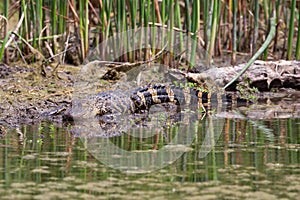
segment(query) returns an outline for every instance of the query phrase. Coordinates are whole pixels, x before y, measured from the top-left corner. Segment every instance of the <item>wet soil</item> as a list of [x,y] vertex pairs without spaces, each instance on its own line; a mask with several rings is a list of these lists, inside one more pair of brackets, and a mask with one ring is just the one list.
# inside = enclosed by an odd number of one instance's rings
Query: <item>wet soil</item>
[[[0,65],[0,122],[0,126],[4,126],[15,127],[21,124],[28,124],[37,122],[44,119],[49,119],[54,122],[61,123],[62,117],[67,109],[71,106],[74,78],[79,71],[80,67],[61,65],[52,65],[46,66],[39,63],[29,66],[15,64],[10,66],[4,65]],[[283,113],[283,117],[299,117],[300,104],[299,100],[300,95],[300,91],[295,89],[279,89],[274,92],[260,94],[260,106],[255,105],[251,111],[247,110],[248,114],[254,118],[258,118],[262,117],[267,118],[280,117],[279,113]]]
[[72,79],[73,75],[78,71],[78,68],[72,66],[44,67],[40,64],[27,66],[15,64],[10,66],[4,65],[0,65],[0,86],[1,84],[0,93],[0,125],[9,126],[17,126],[20,124],[34,123],[44,118],[50,118],[55,121],[61,121],[61,115],[48,115],[53,111],[60,109],[62,111],[69,107],[71,102],[72,84],[73,86]]

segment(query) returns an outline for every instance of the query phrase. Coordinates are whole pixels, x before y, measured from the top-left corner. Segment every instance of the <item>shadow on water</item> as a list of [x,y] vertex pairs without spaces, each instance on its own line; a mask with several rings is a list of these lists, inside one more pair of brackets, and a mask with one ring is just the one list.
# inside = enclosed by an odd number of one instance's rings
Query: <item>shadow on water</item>
[[[212,199],[230,197],[231,199],[250,198],[266,199],[275,198],[283,198],[296,199],[300,192],[300,119],[283,119],[255,120],[231,118],[225,118],[221,128],[221,134],[208,137],[205,133],[213,134],[210,129],[218,130],[218,123],[211,122],[208,116],[198,121],[192,144],[188,147],[176,146],[169,150],[183,153],[176,161],[149,173],[143,174],[128,174],[105,165],[85,148],[85,140],[76,138],[69,134],[66,127],[61,127],[45,122],[35,125],[24,126],[14,130],[7,130],[7,134],[0,139],[0,168],[1,180],[0,195],[2,199],[12,198],[17,199],[34,199],[71,198],[136,199],[157,197],[165,199],[196,199],[200,196],[204,199]],[[142,138],[125,134],[118,137],[106,139],[123,150],[136,152],[149,151],[156,151],[170,143],[170,139],[178,137],[175,127],[167,132],[155,134],[148,138]],[[207,147],[211,148],[206,153]]]

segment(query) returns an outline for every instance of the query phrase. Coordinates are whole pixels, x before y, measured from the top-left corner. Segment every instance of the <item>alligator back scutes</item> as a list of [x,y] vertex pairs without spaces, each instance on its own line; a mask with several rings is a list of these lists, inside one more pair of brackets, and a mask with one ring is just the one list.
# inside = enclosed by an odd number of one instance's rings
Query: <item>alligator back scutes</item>
[[171,86],[159,85],[148,85],[150,86],[138,88],[130,97],[133,102],[135,106],[135,110],[140,110],[149,109],[152,105],[156,104],[167,103],[173,103],[176,105],[198,105],[200,101],[200,103],[208,103],[209,101],[210,94],[202,92],[198,90],[192,88],[186,87]]
[[174,92],[171,87],[162,85],[148,85],[150,86],[139,88],[137,89],[130,97],[134,104],[137,111],[140,110],[148,109],[152,106],[151,105],[163,103],[172,102],[176,104],[178,104],[179,103]]
[[133,102],[135,108],[135,112],[142,110],[149,109],[152,105],[156,104],[165,103],[173,103],[180,106],[185,105],[191,106],[199,108],[203,107],[207,108],[216,107],[216,108],[222,106],[223,103],[227,103],[232,101],[231,96],[220,94],[222,93],[217,93],[203,92],[199,90],[193,88],[187,87],[159,85],[147,85],[149,86],[137,88],[130,97]]
[[123,113],[139,113],[145,110],[149,110],[152,105],[158,104],[169,103],[173,103],[178,106],[187,106],[191,109],[195,109],[203,107],[207,108],[216,107],[222,106],[222,101],[227,97],[226,103],[229,99],[226,95],[222,95],[218,93],[214,93],[202,92],[196,89],[188,87],[184,87],[169,85],[171,86],[163,85],[148,85],[146,86],[135,89],[128,91],[118,91],[120,90],[103,92],[95,95],[91,98],[89,98],[89,105],[97,110],[96,115],[101,116],[108,114]]
[[[217,113],[225,109],[226,110],[237,101],[233,97],[219,93],[214,93],[202,92],[194,88],[186,87],[159,85],[148,85],[146,86],[127,91],[116,90],[103,92],[81,99],[78,102],[74,101],[75,105],[72,105],[72,109],[70,114],[74,119],[78,119],[77,123],[79,123],[77,132],[80,132],[80,123],[86,121],[81,118],[88,119],[93,118],[92,120],[88,120],[91,124],[91,128],[99,129],[102,136],[106,134],[110,137],[116,133],[116,135],[121,134],[129,129],[133,126],[139,127],[148,116],[152,112],[143,112],[145,111],[149,111],[152,105],[159,104],[171,103],[176,105],[174,111],[174,106],[162,105],[171,116],[169,119],[176,121],[183,120],[185,124],[188,121],[196,121],[202,114],[198,112],[188,112],[191,111],[196,111],[200,108],[204,108],[204,113],[208,110],[216,110]],[[161,113],[154,113],[158,110],[153,109],[152,113],[159,114]],[[228,104],[223,107],[223,103]]]

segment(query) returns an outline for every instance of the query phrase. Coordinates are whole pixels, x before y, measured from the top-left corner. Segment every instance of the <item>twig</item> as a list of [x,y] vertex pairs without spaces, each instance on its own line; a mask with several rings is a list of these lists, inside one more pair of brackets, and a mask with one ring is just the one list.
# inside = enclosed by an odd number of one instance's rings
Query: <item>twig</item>
[[[129,69],[127,68],[132,68],[132,67],[141,65],[153,62],[153,61],[158,59],[161,54],[163,53],[167,46],[167,43],[155,56],[150,59],[149,59],[145,61],[141,61],[133,63],[127,62],[119,62],[103,61],[97,61],[98,64],[101,64],[114,65],[112,70],[122,71],[126,71]],[[110,70],[107,71],[110,72]],[[125,69],[123,68],[126,67]]]
[[64,64],[66,55],[65,53],[67,52],[69,45],[69,41],[70,37],[69,32],[67,38],[67,39],[65,43],[65,49],[62,56],[61,61],[62,59],[62,64]]
[[51,58],[54,57],[53,51],[52,50],[49,44],[47,44],[49,43],[45,41],[45,46],[49,53],[51,57],[45,60],[44,62],[45,62]]
[[42,55],[38,50],[37,50],[34,48],[23,38],[16,32],[13,31],[12,33],[20,38],[22,41],[23,42],[28,46],[32,53],[37,55],[40,56],[36,58],[44,59],[43,53]]
[[[16,29],[12,32],[11,33],[15,32],[16,33],[17,33],[23,21],[24,17],[24,13],[22,13],[21,17],[17,25]],[[7,48],[15,37],[15,34],[13,34],[9,39],[5,45],[4,48]]]
[[69,89],[71,90],[62,91],[51,94],[46,95],[48,96],[43,97],[44,100],[48,100],[50,97],[59,96],[67,94],[71,95],[70,94],[76,90],[72,89]]
[[[50,61],[49,60],[54,58],[62,54],[63,54],[72,49],[76,47],[72,47],[70,48],[65,50],[61,52],[54,55],[53,55],[52,51],[50,52],[51,56],[51,57],[48,58],[43,61],[43,63]],[[50,47],[48,44],[49,48],[50,48]]]
[[43,32],[48,28],[47,24],[41,31],[39,35],[38,42],[40,48],[41,46],[41,40]]
[[[198,39],[201,43],[201,44],[203,47],[205,43],[203,38],[199,36],[201,35],[198,34],[199,31],[198,31],[194,33],[190,32],[189,33],[190,36],[194,36],[192,35],[196,34]],[[168,25],[164,25],[160,23],[158,23],[148,22],[149,25],[153,25],[159,27],[168,28]],[[187,33],[187,31],[176,27],[173,27],[173,30],[179,32]]]
[[161,54],[163,53],[167,46],[167,44],[156,54],[155,55],[155,56],[147,60],[143,61],[135,62],[136,63],[131,63],[127,62],[122,64],[116,67],[131,66],[136,66],[144,64],[150,63],[158,59]]
[[[251,55],[249,54],[251,53],[240,52],[236,51],[236,55],[247,56]],[[222,50],[223,52],[227,53],[231,53],[234,51],[230,50]]]
[[15,41],[15,47],[18,51],[19,52],[21,57],[23,61],[26,65],[28,64],[25,59],[22,52],[16,43]]

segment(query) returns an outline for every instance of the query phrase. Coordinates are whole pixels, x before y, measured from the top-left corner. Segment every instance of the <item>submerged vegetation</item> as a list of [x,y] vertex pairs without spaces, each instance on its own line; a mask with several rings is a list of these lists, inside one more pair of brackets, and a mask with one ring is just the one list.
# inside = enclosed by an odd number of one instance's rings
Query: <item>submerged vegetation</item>
[[[0,21],[0,60],[6,63],[15,62],[21,60],[26,63],[30,63],[38,61],[53,61],[61,63],[78,64],[82,63],[92,49],[115,33],[131,30],[135,31],[143,27],[149,27],[151,31],[150,35],[154,38],[158,33],[157,29],[163,27],[173,31],[160,34],[167,34],[168,41],[161,46],[166,44],[172,46],[179,41],[179,48],[190,51],[189,63],[194,64],[195,58],[203,49],[207,52],[208,58],[230,54],[232,65],[236,62],[236,55],[253,56],[264,42],[271,26],[270,18],[275,13],[276,32],[274,37],[260,59],[300,59],[300,32],[297,28],[299,23],[300,13],[295,0],[288,1],[284,0],[241,1],[233,0],[225,1],[215,0],[211,1],[197,0],[192,1],[188,0],[169,0],[157,1],[143,0],[139,1],[131,0],[58,0],[54,1],[46,0],[24,0],[14,1],[4,0],[0,5],[1,12]],[[131,43],[136,41],[126,40],[122,44],[115,42],[115,49],[125,49],[127,53],[119,58],[118,62],[135,62],[149,59],[148,54],[154,56],[162,49],[157,48],[155,39],[149,40],[148,46],[141,46],[140,51],[132,51]],[[184,48],[183,35],[190,36],[193,40],[192,44]],[[173,32],[179,33],[179,39],[175,41],[172,35]]]

